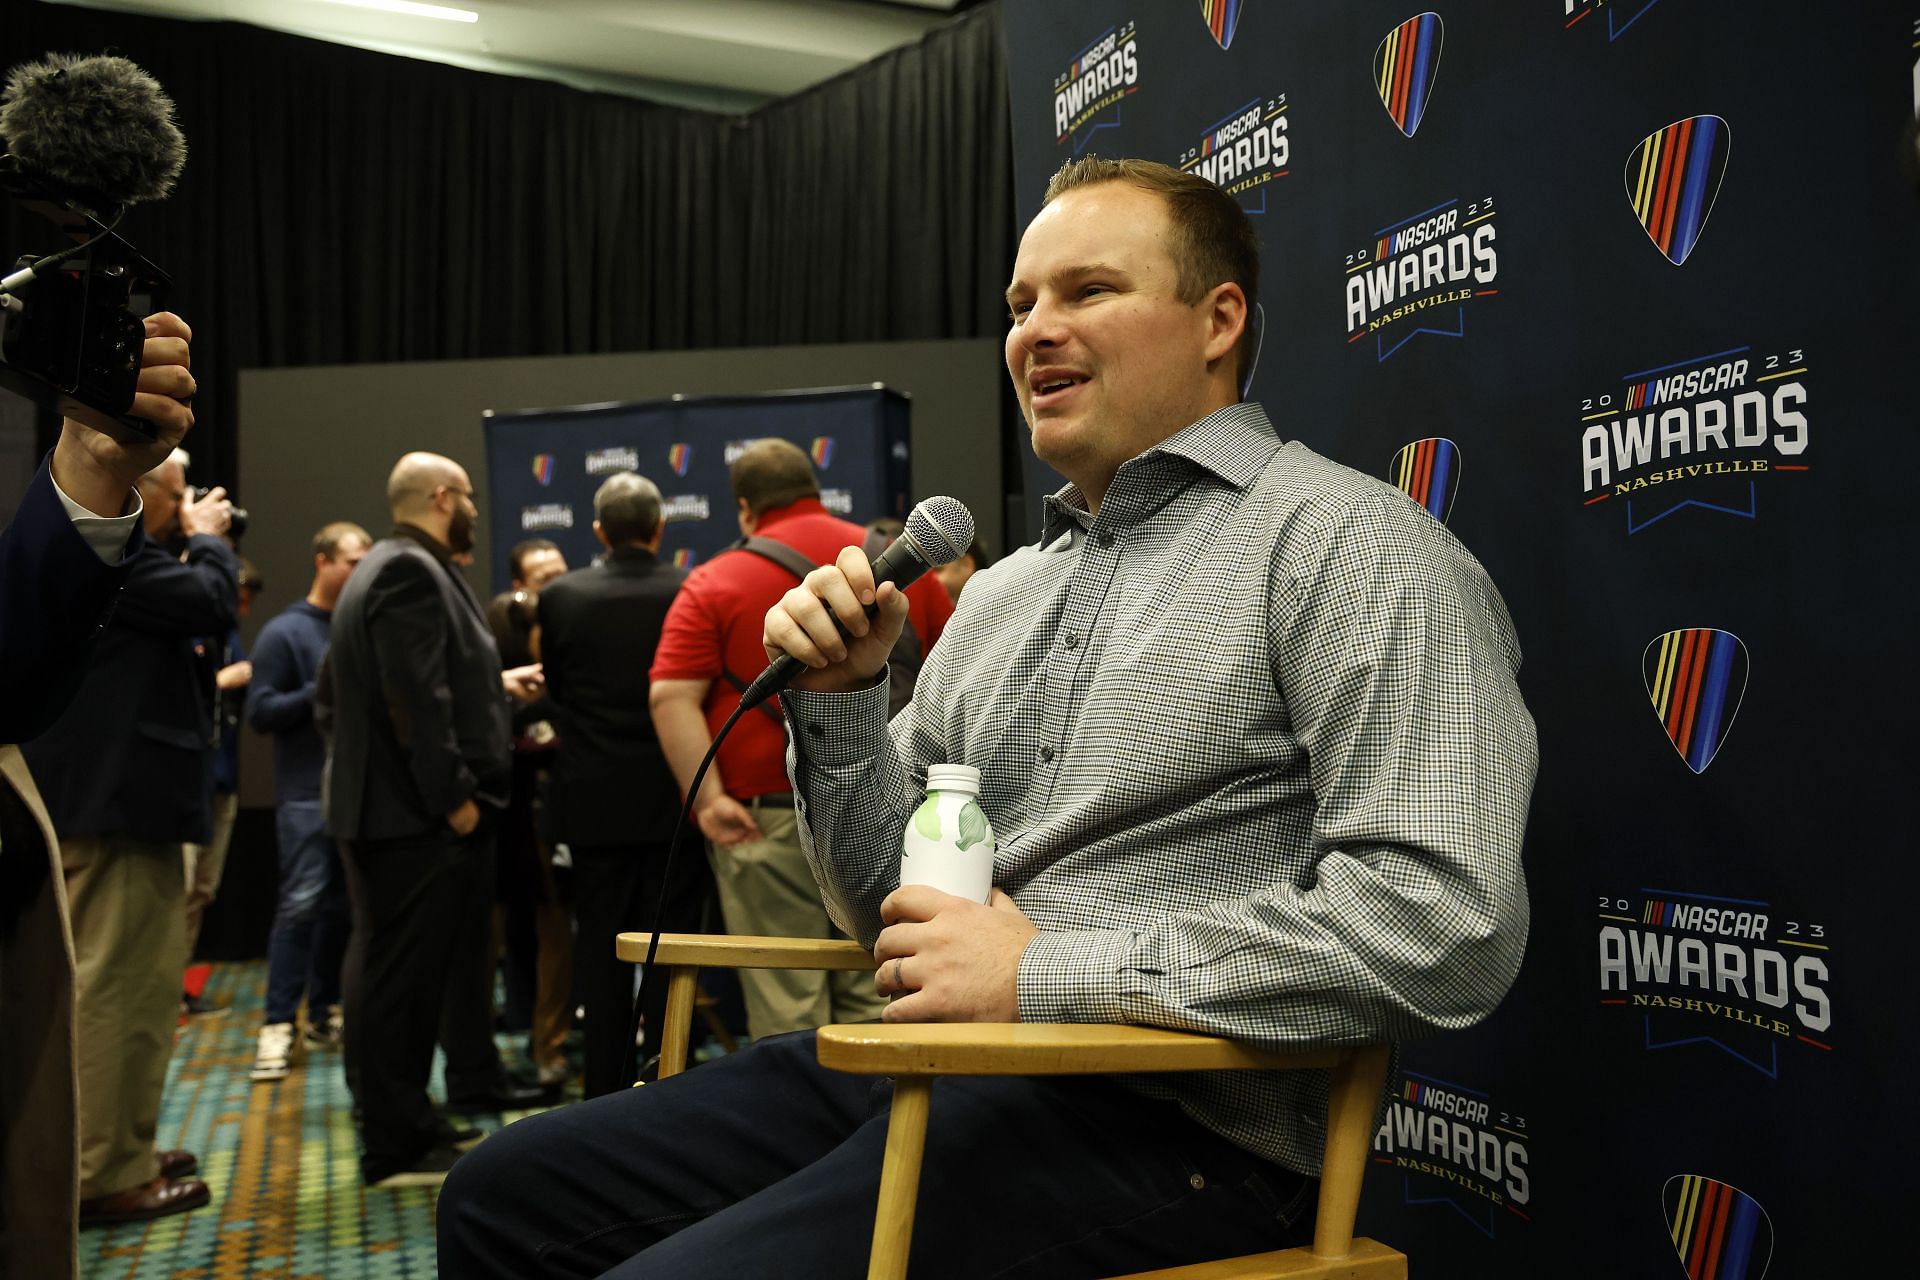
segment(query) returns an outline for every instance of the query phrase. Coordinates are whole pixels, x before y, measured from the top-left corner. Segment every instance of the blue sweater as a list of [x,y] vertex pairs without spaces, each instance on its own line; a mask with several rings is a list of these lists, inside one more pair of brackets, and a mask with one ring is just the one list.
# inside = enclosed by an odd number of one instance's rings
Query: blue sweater
[[269,621],[259,634],[252,659],[253,671],[247,699],[247,720],[257,731],[274,736],[277,801],[319,801],[326,746],[313,722],[313,698],[316,675],[327,648],[332,614],[302,600],[293,604]]

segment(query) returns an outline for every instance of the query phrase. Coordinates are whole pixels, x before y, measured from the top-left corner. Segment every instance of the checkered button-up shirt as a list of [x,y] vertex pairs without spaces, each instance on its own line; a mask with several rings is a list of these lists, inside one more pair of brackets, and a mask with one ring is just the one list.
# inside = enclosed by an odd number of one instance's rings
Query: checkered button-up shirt
[[[1476,559],[1439,523],[1395,489],[1277,438],[1258,404],[1221,409],[1121,466],[1096,518],[1072,485],[1049,499],[1042,539],[975,577],[919,678],[913,703],[888,725],[885,687],[844,694],[791,693],[792,765],[808,853],[835,919],[869,946],[881,928],[877,907],[898,882],[901,833],[923,794],[928,763],[966,763],[982,770],[981,802],[999,838],[994,877],[1041,930],[1020,959],[1018,999],[1022,1020],[1138,1023],[1221,1035],[1280,1050],[1394,1039],[1475,1023],[1500,1001],[1521,963],[1529,919],[1519,851],[1537,758],[1535,731],[1513,680],[1521,657],[1506,607]],[[1326,1082],[1320,1073],[1221,1072],[1136,1078],[1132,1083],[1258,1154],[1309,1174],[1319,1169]]]

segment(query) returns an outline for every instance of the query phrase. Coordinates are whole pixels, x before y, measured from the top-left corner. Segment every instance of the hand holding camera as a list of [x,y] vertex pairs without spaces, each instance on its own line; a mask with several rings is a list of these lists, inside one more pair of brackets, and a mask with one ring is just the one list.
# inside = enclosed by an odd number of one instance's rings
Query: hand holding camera
[[231,527],[233,509],[223,486],[208,490],[193,490],[182,497],[178,509],[178,518],[182,533],[188,536],[199,534],[218,536],[225,535]]
[[146,336],[132,412],[153,424],[156,434],[152,440],[118,438],[74,418],[66,418],[53,460],[54,480],[66,494],[92,512],[109,516],[121,515],[134,482],[167,457],[195,422],[189,403],[195,391],[188,350],[192,331],[179,316],[164,311],[144,319]]

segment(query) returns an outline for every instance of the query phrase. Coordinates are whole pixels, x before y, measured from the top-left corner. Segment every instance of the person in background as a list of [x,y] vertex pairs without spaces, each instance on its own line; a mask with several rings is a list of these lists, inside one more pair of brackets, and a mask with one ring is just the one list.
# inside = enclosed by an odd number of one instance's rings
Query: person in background
[[[650,929],[670,873],[661,926],[664,931],[697,932],[712,887],[703,852],[692,830],[666,866],[680,799],[649,714],[649,670],[669,608],[686,574],[657,557],[665,525],[658,487],[635,473],[607,478],[594,495],[594,532],[608,552],[599,563],[554,581],[540,594],[539,629],[543,666],[560,731],[552,794],[555,837],[568,845],[574,869],[577,922],[574,969],[585,1016],[584,1095],[594,1097],[634,1083],[622,1073],[629,1042],[634,967],[614,954],[619,931]],[[648,982],[643,1027],[650,1049],[658,1050],[667,984]]]
[[350,927],[345,885],[336,842],[327,829],[320,792],[326,750],[313,721],[315,681],[327,648],[333,611],[343,585],[372,546],[366,530],[346,521],[322,526],[310,543],[313,574],[308,594],[268,621],[256,639],[253,677],[244,706],[249,724],[273,740],[279,889],[269,943],[264,1018],[250,1075],[255,1082],[279,1080],[289,1073],[301,997],[307,1004],[306,1044],[314,1048],[336,1048],[342,1039],[341,972]]
[[[228,855],[238,810],[238,750],[239,724],[252,671],[240,629],[264,583],[255,567],[243,557],[239,557],[237,623],[222,638],[201,640],[197,648],[204,667],[212,667],[212,714],[215,731],[213,822],[212,839],[204,845],[190,842],[184,846],[188,960],[194,956],[205,912],[216,897]],[[228,1009],[192,992],[182,991],[182,1014],[192,1016],[224,1016]]]
[[538,670],[503,670],[482,607],[452,559],[472,551],[478,509],[466,470],[440,454],[408,453],[391,471],[386,494],[396,530],[376,543],[340,592],[329,648],[331,747],[322,781],[328,825],[340,841],[354,921],[344,976],[347,1068],[363,1114],[361,1171],[367,1184],[432,1184],[444,1178],[466,1134],[437,1113],[427,1093],[436,1035],[447,1052],[448,1108],[512,1109],[550,1100],[550,1092],[509,1080],[493,1040],[489,949],[495,828],[510,785],[510,701],[529,701],[539,692]]
[[[566,1052],[573,1002],[573,928],[563,871],[555,866],[547,813],[549,780],[558,744],[551,698],[544,696],[513,709],[511,796],[501,821],[496,862],[497,878],[490,973],[504,954],[505,1022],[509,1030],[527,1029],[529,1054],[541,1086],[559,1086],[573,1073]],[[549,539],[528,539],[510,550],[511,587],[489,603],[488,619],[505,668],[523,667],[541,661],[533,643],[541,590],[568,571],[561,549]]]

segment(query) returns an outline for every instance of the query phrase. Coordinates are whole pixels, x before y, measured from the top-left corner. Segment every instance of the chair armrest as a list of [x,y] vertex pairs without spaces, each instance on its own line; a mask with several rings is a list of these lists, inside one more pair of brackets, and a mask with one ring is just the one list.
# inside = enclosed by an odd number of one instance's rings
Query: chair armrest
[[[662,933],[656,963],[664,967],[685,966],[736,969],[774,968],[803,970],[870,971],[875,968],[874,956],[858,943],[846,940]],[[623,962],[644,963],[653,934],[628,931],[617,936],[616,953]]]
[[1273,1053],[1219,1037],[1119,1024],[841,1024],[818,1029],[817,1054],[822,1066],[856,1075],[1055,1075],[1242,1069],[1332,1069],[1353,1051],[1334,1048],[1294,1053]]

